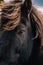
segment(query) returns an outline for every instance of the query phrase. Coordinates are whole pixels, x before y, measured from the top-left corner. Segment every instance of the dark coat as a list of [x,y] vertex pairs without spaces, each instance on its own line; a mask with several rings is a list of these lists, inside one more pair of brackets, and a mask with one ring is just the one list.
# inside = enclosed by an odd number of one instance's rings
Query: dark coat
[[[35,20],[34,15],[33,16],[31,11],[28,21],[24,16],[21,15],[21,20],[19,26],[16,27],[15,30],[11,31],[3,31],[1,28],[0,31],[0,64],[4,65],[2,64],[8,65],[6,64],[11,65],[36,65],[34,64],[38,65],[39,63],[39,54],[41,42],[41,33],[39,32],[40,30],[43,31],[41,30],[39,25],[40,24],[41,25],[40,21],[39,24],[37,22],[37,20]],[[38,35],[37,33],[38,31]],[[26,15],[26,14],[25,13],[25,15]],[[33,17],[33,18],[32,19],[32,17]]]

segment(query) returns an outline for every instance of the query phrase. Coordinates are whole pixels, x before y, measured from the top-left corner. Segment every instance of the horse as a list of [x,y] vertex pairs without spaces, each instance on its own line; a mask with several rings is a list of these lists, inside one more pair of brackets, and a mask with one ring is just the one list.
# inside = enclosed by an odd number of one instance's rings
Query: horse
[[[37,64],[38,65],[39,63],[39,55],[41,43],[42,35],[42,25],[40,21],[37,17],[35,12],[34,11],[35,8],[32,7],[32,3],[31,0],[27,1],[29,0],[25,1],[24,3],[21,7],[21,16],[19,25],[14,28],[11,29],[7,28],[3,28],[3,25],[0,27],[0,65],[36,65]],[[5,23],[7,20],[4,20]],[[3,24],[3,22],[1,23]],[[11,24],[10,26],[12,26]]]

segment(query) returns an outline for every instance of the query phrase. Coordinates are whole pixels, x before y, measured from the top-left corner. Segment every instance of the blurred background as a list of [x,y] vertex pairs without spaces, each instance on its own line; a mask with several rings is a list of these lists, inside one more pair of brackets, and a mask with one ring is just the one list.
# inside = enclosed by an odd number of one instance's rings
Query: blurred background
[[43,0],[31,0],[33,1],[33,5],[43,14]]

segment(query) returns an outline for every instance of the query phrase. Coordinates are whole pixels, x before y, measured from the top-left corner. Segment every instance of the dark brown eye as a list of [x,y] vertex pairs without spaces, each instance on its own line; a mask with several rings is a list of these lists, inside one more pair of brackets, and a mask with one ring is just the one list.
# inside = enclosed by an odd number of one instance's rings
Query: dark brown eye
[[15,7],[11,6],[7,7],[2,11],[5,13],[9,13],[9,14],[13,12]]

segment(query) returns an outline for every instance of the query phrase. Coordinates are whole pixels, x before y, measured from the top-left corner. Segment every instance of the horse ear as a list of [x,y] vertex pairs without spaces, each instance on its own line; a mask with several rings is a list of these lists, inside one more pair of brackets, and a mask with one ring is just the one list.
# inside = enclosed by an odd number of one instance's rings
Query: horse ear
[[26,17],[27,18],[29,17],[27,16],[29,12],[30,14],[32,6],[32,1],[30,0],[25,0],[21,7],[21,9],[22,15]]
[[29,13],[30,12],[32,5],[32,1],[30,0],[25,0],[25,4],[28,9]]

